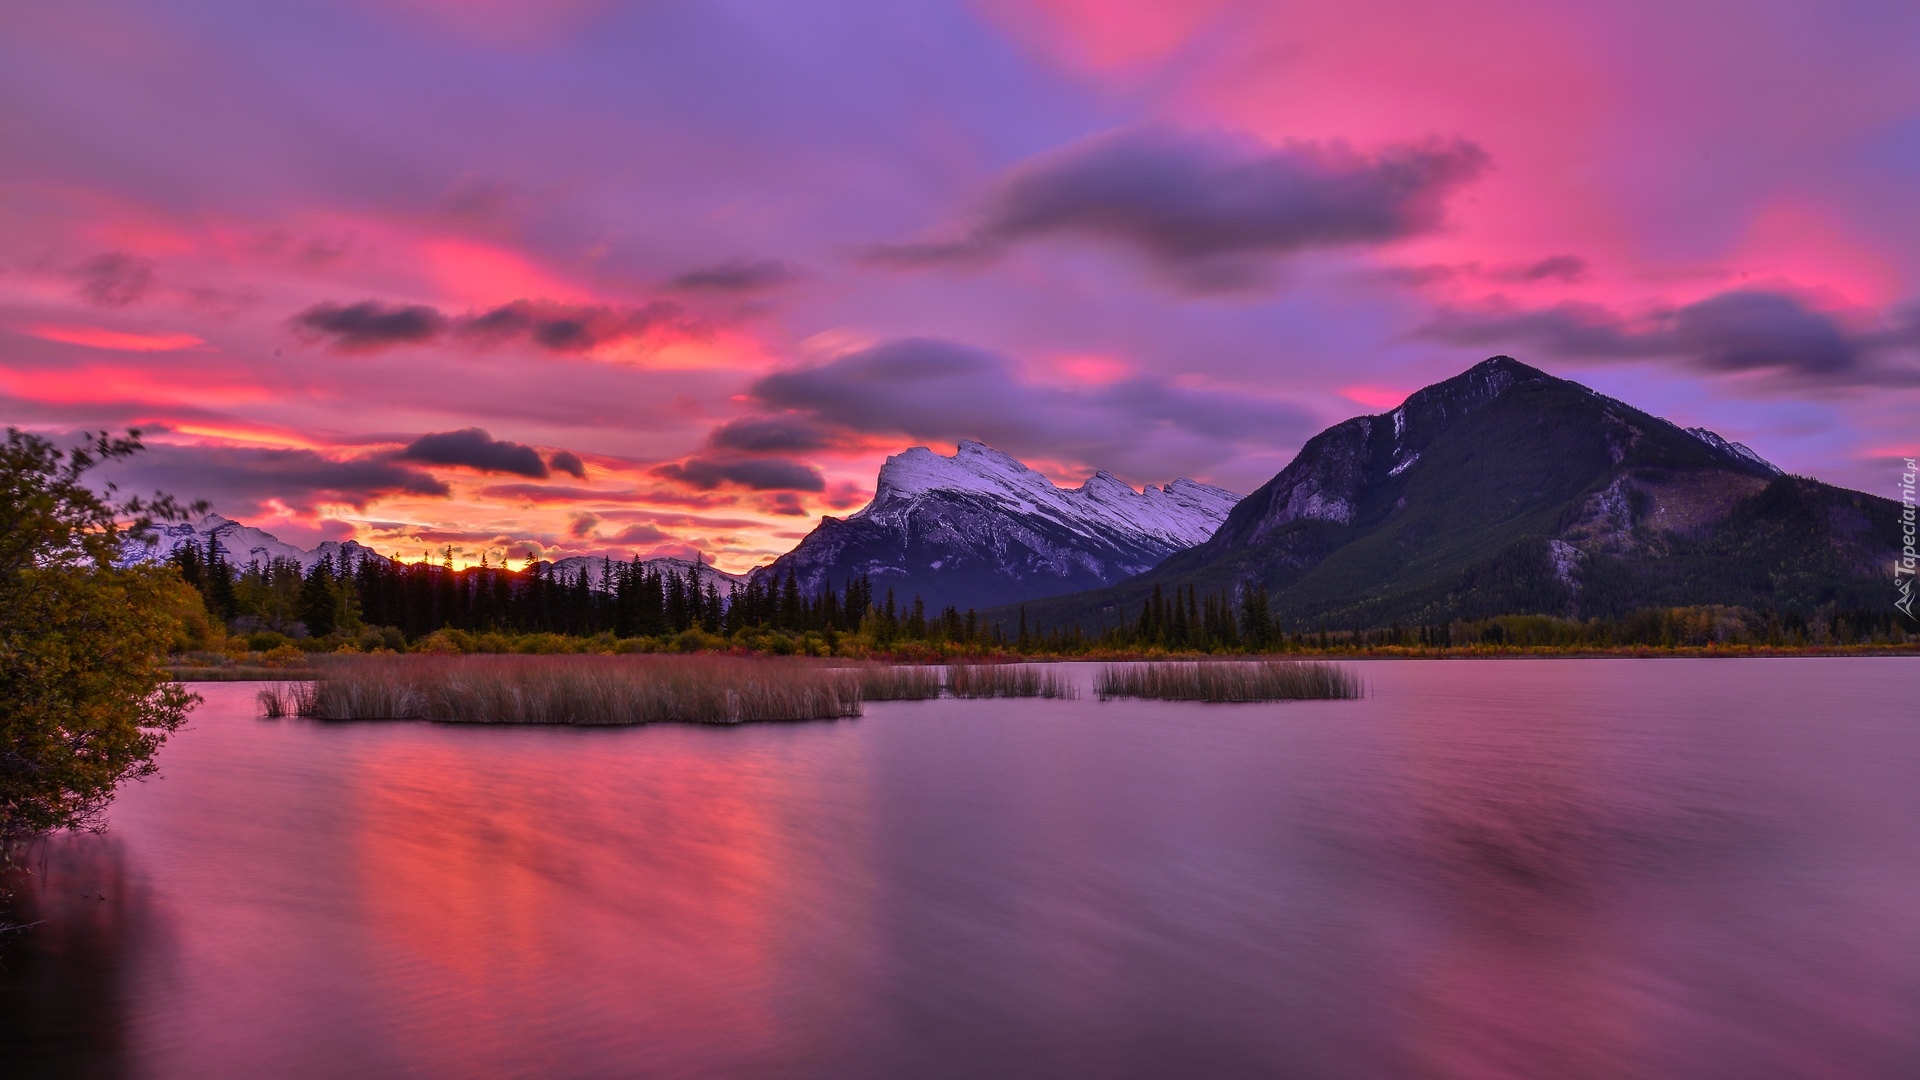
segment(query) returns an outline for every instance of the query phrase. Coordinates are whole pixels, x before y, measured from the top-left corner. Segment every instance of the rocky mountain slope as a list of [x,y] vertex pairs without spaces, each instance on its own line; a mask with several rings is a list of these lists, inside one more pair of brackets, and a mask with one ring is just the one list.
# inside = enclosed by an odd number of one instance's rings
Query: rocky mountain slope
[[849,577],[869,574],[879,597],[891,589],[902,605],[919,595],[933,611],[949,605],[962,609],[1050,596],[1113,583],[1152,568],[1168,556],[1207,539],[1226,517],[1239,498],[1221,489],[1183,479],[1137,491],[1104,471],[1075,488],[1062,488],[1014,458],[977,442],[967,441],[948,457],[919,446],[887,459],[879,472],[874,500],[845,519],[828,516],[794,550],[753,573],[783,580],[791,570],[807,593],[842,587]]

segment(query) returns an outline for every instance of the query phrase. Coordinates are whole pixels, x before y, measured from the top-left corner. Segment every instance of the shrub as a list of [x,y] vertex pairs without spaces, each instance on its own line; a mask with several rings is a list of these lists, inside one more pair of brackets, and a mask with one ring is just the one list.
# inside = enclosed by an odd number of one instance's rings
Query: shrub
[[292,641],[286,641],[264,652],[260,660],[261,665],[269,667],[293,667],[304,666],[308,660],[308,654]]
[[294,640],[284,634],[274,631],[257,631],[246,635],[246,646],[249,651],[266,653],[284,645],[292,645]]

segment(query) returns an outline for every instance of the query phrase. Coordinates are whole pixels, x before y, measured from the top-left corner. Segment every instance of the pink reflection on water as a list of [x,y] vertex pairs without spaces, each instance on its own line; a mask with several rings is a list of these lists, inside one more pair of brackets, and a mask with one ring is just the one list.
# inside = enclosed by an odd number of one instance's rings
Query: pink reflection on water
[[1919,731],[1911,723],[1912,662],[1524,662],[1366,665],[1367,700],[1239,708],[1080,701],[877,705],[860,721],[812,725],[581,731],[259,721],[244,687],[219,687],[162,760],[166,779],[125,793],[110,835],[55,843],[27,903],[50,921],[33,945],[0,948],[0,1028],[40,1072],[182,1076],[1115,1076],[1907,1078],[1920,1054]]

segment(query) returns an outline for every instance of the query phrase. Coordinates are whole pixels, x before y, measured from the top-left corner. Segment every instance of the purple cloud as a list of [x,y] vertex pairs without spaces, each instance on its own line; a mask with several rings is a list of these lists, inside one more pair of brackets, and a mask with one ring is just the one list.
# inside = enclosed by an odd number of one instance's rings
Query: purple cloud
[[669,289],[686,292],[706,292],[732,294],[747,294],[768,291],[794,282],[802,276],[799,270],[787,263],[777,260],[734,260],[684,271],[667,282]]
[[466,467],[485,472],[513,474],[542,480],[550,475],[549,467],[537,451],[530,446],[493,438],[484,429],[473,427],[450,432],[426,434],[418,438],[399,454],[400,459],[437,465]]
[[1570,303],[1538,310],[1481,312],[1446,310],[1417,331],[1419,336],[1454,344],[1538,352],[1570,359],[1622,360],[1673,357],[1698,370],[1711,373],[1774,372],[1810,381],[1838,384],[1917,383],[1920,375],[1875,362],[1875,355],[1904,343],[1900,333],[1856,333],[1831,315],[1812,308],[1793,295],[1761,290],[1734,290],[1634,320],[1599,305]]
[[1311,429],[1314,419],[1295,406],[1247,394],[1179,386],[1162,376],[1144,375],[1084,389],[1035,384],[1021,377],[1007,358],[991,352],[936,339],[905,339],[846,354],[819,366],[774,373],[753,382],[748,393],[763,404],[854,432],[904,435],[917,440],[942,441],[977,438],[1015,454],[1052,458],[1067,457],[1166,481],[1168,469],[1199,470],[1235,455],[1239,443],[1285,444]]
[[691,457],[682,462],[663,465],[651,470],[654,475],[703,491],[728,486],[757,491],[795,491],[818,492],[824,490],[825,482],[819,471],[809,465],[791,460],[762,458],[730,461],[722,459]]
[[98,307],[121,308],[130,305],[148,293],[154,283],[156,264],[153,260],[121,252],[108,252],[92,256],[73,271],[80,297]]
[[747,416],[730,421],[717,427],[710,433],[709,444],[716,449],[732,450],[748,453],[791,453],[825,449],[833,445],[835,441],[831,432],[806,416],[794,414],[775,416]]
[[309,339],[323,341],[334,351],[351,354],[375,352],[395,345],[428,343],[438,338],[447,325],[447,318],[434,308],[423,305],[390,305],[376,301],[364,301],[348,305],[321,303],[303,310],[291,320],[296,331]]
[[911,267],[987,261],[1011,245],[1048,236],[1086,237],[1133,250],[1184,290],[1202,292],[1245,287],[1260,281],[1264,259],[1310,249],[1381,244],[1430,231],[1441,222],[1446,197],[1486,169],[1486,152],[1464,140],[1392,146],[1370,156],[1341,144],[1297,142],[1274,147],[1245,138],[1142,126],[1084,139],[1018,166],[1002,177],[984,201],[980,222],[960,238],[875,247],[867,253],[870,261]]
[[448,486],[428,473],[382,457],[331,458],[312,450],[198,446],[149,443],[145,451],[106,473],[128,490],[165,490],[186,500],[207,499],[215,510],[235,517],[265,513],[275,502],[305,513],[323,504],[344,504],[362,508],[371,500],[388,495],[448,496]]
[[373,300],[347,305],[320,303],[301,311],[291,320],[297,333],[344,353],[367,353],[402,345],[422,345],[436,342],[448,333],[488,347],[524,340],[553,353],[570,354],[585,352],[605,343],[640,336],[670,326],[685,328],[680,305],[661,300],[635,307],[570,304],[544,300],[520,300],[455,318],[426,305],[391,306]]

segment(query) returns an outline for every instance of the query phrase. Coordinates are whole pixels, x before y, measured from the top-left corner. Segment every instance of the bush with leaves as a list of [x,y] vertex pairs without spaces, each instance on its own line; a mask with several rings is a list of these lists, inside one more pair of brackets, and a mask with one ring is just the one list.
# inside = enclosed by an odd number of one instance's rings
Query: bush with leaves
[[149,535],[153,519],[182,517],[187,510],[168,497],[118,499],[113,485],[89,486],[86,475],[101,464],[130,457],[141,449],[137,431],[118,439],[102,433],[64,452],[45,439],[10,427],[0,453],[0,840],[60,829],[96,827],[117,785],[152,774],[154,754],[197,699],[170,681],[161,665],[197,596],[170,567],[122,566],[125,543]]

